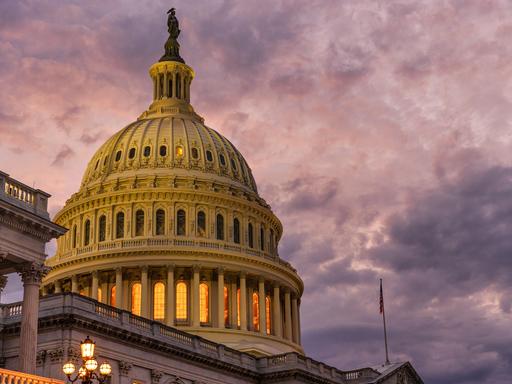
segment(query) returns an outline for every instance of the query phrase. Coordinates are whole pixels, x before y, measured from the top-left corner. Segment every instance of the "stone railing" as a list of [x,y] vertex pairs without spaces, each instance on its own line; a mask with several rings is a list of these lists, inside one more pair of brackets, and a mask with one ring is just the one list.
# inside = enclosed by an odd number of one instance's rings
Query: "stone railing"
[[238,245],[235,245],[216,240],[200,239],[166,238],[160,238],[151,237],[147,238],[142,238],[122,239],[97,243],[92,244],[84,247],[80,247],[57,255],[60,260],[73,259],[71,258],[86,256],[89,254],[99,252],[109,252],[115,250],[133,250],[133,248],[144,248],[144,250],[151,248],[156,249],[173,247],[174,248],[195,248],[232,253],[240,253],[256,257],[264,258],[270,261],[276,262],[286,268],[296,272],[291,264],[267,252],[262,251]]
[[43,191],[38,189],[34,189],[12,178],[7,174],[0,171],[0,199],[6,201],[23,209],[29,211],[47,219],[50,219],[47,210],[48,199],[50,195]]
[[56,379],[43,377],[24,373],[16,371],[7,370],[7,369],[0,368],[0,383],[3,384],[64,384],[64,381],[58,380]]
[[[260,374],[270,374],[285,370],[297,370],[309,373],[335,383],[345,383],[356,384],[366,382],[379,376],[378,372],[370,368],[366,368],[350,371],[342,371],[294,352],[266,357],[257,358],[251,355],[205,339],[163,324],[134,315],[127,311],[118,309],[77,294],[67,293],[44,296],[40,301],[39,319],[43,319],[51,316],[71,314],[95,324],[102,324],[153,339],[182,349],[227,363],[236,365]],[[21,307],[19,303],[0,306],[2,318],[1,322],[4,326],[21,321],[16,308]],[[18,382],[2,382],[0,384],[17,384]],[[62,383],[55,380],[47,383]],[[41,382],[37,384],[46,384],[46,382]]]

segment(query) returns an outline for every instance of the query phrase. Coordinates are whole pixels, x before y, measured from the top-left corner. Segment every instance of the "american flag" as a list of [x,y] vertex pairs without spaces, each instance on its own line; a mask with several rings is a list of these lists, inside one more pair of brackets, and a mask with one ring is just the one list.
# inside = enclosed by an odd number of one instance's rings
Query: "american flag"
[[380,314],[383,314],[384,312],[384,305],[383,292],[382,283],[382,279],[380,279],[380,298],[379,302],[380,306]]

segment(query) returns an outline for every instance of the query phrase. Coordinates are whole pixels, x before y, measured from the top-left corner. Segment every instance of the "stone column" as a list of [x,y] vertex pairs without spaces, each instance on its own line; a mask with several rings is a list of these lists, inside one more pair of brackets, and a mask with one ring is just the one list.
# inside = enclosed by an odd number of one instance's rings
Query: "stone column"
[[258,283],[259,305],[259,330],[260,334],[265,335],[266,333],[266,316],[265,287],[264,278],[260,277]]
[[172,97],[175,98],[176,98],[176,72],[175,72],[171,75],[173,76],[172,89]]
[[56,280],[54,284],[55,288],[54,292],[57,293],[61,293],[62,291],[61,283],[60,280]]
[[163,86],[164,94],[164,98],[168,98],[169,93],[168,86],[168,73],[166,70],[163,75],[164,77],[164,82]]
[[200,268],[197,264],[193,268],[192,291],[192,309],[193,307],[192,315],[192,326],[196,327],[200,327],[200,305],[199,300]]
[[76,275],[72,275],[71,278],[71,292],[74,293],[79,293],[78,284],[78,276]]
[[122,309],[123,307],[123,279],[122,268],[117,268],[115,272],[115,288],[116,286],[115,293],[115,303],[117,308]]
[[144,265],[141,269],[141,316],[147,318],[149,318],[149,308],[148,291],[149,293],[148,286],[148,267]]
[[240,274],[240,329],[246,331],[247,329],[247,301],[246,278],[246,273],[242,271]]
[[98,271],[93,271],[92,274],[92,282],[91,287],[92,293],[91,291],[91,296],[94,300],[98,300],[98,282],[99,284],[98,275]]
[[299,336],[298,313],[298,309],[297,298],[294,294],[291,301],[292,321],[292,341],[298,344],[299,342]]
[[224,313],[225,309],[224,296],[224,270],[223,268],[219,268],[217,272],[218,274],[217,286],[218,290],[217,296],[218,296],[218,304],[217,308],[218,316],[218,328],[222,328],[221,329],[225,328]]
[[174,265],[167,265],[167,283],[166,288],[167,288],[166,311],[166,324],[170,326],[174,326],[175,314],[175,296],[174,273]]
[[281,311],[280,294],[280,290],[279,286],[276,282],[273,289],[273,331],[274,335],[278,337],[282,337],[282,328]]
[[24,289],[21,328],[19,358],[20,364],[19,371],[31,374],[36,374],[37,329],[38,325],[39,295],[39,288],[43,277],[49,272],[50,268],[38,263],[26,263],[18,267],[17,270],[21,277]]
[[285,339],[292,341],[292,330],[291,309],[291,301],[290,292],[287,288],[285,291],[284,299],[285,309],[285,330],[284,335]]
[[8,277],[3,275],[0,275],[0,298],[1,296],[1,295],[6,286],[8,279]]
[[297,312],[298,318],[297,316],[298,332],[298,344],[301,345],[301,320],[300,309],[300,305],[301,303],[299,298],[298,301],[298,307]]

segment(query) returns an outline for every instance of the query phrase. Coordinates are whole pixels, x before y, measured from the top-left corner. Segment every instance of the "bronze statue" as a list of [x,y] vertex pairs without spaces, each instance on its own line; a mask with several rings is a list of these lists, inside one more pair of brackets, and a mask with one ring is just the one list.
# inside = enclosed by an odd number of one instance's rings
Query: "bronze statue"
[[168,17],[167,23],[168,27],[169,36],[165,44],[165,54],[161,57],[160,61],[176,61],[184,63],[186,62],[180,57],[179,50],[180,46],[177,40],[180,33],[179,24],[178,20],[175,14],[175,8],[171,8],[167,13]]
[[178,20],[175,15],[175,8],[171,8],[167,13],[169,15],[167,25],[168,23],[168,30],[170,37],[177,39],[180,33]]

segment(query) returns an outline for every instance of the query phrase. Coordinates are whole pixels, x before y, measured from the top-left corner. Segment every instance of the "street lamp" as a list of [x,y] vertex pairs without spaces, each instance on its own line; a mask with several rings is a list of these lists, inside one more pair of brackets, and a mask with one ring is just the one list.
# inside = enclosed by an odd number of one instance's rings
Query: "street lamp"
[[99,376],[95,371],[98,367],[98,361],[94,358],[95,344],[87,335],[85,340],[81,343],[80,347],[82,359],[82,364],[76,376],[73,380],[71,376],[76,370],[75,365],[71,362],[64,363],[62,370],[67,377],[69,382],[73,383],[80,379],[83,384],[93,384],[94,378],[99,384],[103,384],[110,375],[112,370],[111,365],[107,362],[103,362],[99,367]]

